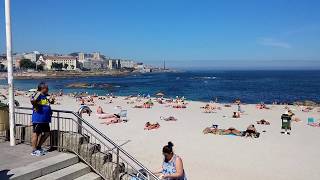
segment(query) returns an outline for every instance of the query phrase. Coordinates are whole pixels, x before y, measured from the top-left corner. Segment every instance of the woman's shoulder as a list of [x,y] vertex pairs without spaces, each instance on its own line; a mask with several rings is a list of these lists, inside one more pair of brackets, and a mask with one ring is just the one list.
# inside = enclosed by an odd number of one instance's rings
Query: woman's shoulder
[[182,158],[180,156],[176,155],[175,156],[176,161],[182,161]]

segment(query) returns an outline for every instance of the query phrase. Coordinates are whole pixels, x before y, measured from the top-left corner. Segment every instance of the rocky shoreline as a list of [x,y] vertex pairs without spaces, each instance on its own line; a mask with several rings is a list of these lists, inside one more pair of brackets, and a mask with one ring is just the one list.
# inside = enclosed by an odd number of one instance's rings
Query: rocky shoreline
[[[78,70],[77,72],[71,71],[67,71],[69,72],[64,71],[58,72],[60,71],[56,71],[54,72],[18,72],[14,73],[14,78],[17,79],[57,79],[61,78],[80,77],[84,77],[103,76],[125,76],[133,74],[137,74],[136,72],[124,71],[98,71],[94,72],[90,71],[86,72],[86,71],[79,72]],[[0,79],[6,79],[7,77],[7,73],[3,72],[4,73],[0,73]]]

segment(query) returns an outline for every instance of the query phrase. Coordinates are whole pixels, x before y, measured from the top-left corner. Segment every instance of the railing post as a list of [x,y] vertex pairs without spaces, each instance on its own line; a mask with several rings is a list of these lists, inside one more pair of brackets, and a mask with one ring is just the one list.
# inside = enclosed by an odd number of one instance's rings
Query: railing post
[[120,167],[119,166],[120,162],[119,164],[119,148],[117,148],[117,155],[116,164],[117,162],[116,169],[116,180],[119,180]]
[[61,113],[57,112],[57,150],[60,151],[61,150],[60,147],[60,136],[61,138],[60,133],[60,114]]
[[82,114],[80,112],[79,117],[81,117],[76,120],[78,120],[78,133],[81,134],[82,134],[82,122],[81,118],[82,118]]

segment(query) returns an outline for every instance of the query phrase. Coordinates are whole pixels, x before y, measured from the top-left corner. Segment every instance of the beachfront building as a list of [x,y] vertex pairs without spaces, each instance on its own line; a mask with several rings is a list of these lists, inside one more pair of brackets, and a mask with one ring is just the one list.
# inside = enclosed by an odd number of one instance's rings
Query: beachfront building
[[77,58],[72,56],[45,56],[41,57],[45,63],[46,64],[45,69],[47,70],[49,70],[58,69],[54,66],[58,64],[63,66],[62,67],[61,69],[70,70],[76,70],[77,64]]
[[80,63],[82,68],[87,70],[91,70],[91,59],[86,59],[81,62]]
[[40,55],[41,54],[37,51],[32,52],[23,54],[23,58],[25,59],[29,59],[33,62],[35,62],[39,59]]
[[122,60],[118,59],[109,59],[108,62],[108,68],[109,70],[116,69],[120,69],[121,67],[120,61]]
[[123,68],[134,68],[135,62],[131,60],[120,60],[120,67]]
[[103,63],[105,63],[101,60],[95,60],[91,61],[91,70],[96,70],[103,69]]
[[104,68],[104,64],[105,62],[101,60],[94,60],[90,59],[86,59],[81,62],[78,63],[82,64],[79,66],[86,70],[99,70]]

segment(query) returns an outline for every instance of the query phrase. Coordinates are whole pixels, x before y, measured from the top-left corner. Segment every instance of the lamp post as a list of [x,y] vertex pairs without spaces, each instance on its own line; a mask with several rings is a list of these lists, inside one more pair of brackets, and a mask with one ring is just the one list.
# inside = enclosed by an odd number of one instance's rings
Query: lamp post
[[10,124],[9,122],[10,128],[10,146],[15,146],[15,126],[14,107],[14,96],[13,77],[13,65],[12,52],[11,25],[10,5],[10,0],[5,0],[5,7],[6,33],[6,48],[7,58],[8,66],[7,64],[8,78],[8,82],[9,102],[9,118]]

